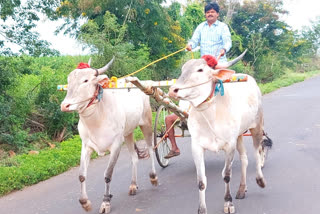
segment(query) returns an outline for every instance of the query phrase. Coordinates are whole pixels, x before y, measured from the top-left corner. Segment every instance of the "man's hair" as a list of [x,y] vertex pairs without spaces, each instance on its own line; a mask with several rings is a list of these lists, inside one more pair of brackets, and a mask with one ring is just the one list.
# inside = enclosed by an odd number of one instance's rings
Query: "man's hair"
[[215,2],[211,3],[208,3],[205,7],[205,13],[210,10],[213,9],[218,13],[219,13],[219,5]]

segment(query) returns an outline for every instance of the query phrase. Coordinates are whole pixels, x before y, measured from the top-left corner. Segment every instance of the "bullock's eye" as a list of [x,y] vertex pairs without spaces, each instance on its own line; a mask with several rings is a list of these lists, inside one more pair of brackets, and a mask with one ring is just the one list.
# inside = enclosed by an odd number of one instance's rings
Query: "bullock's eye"
[[196,72],[203,72],[203,69],[200,69]]
[[84,83],[88,82],[88,80],[84,80]]

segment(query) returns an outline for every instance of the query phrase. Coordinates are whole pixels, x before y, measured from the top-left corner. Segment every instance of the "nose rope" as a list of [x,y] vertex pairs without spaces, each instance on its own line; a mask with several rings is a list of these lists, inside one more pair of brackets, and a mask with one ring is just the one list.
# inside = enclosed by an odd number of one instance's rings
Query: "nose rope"
[[73,103],[69,103],[69,105],[73,105],[85,102],[93,98],[88,98],[88,99],[81,101]]
[[211,77],[210,79],[204,82],[197,84],[185,87],[181,88],[178,89],[181,90],[182,90],[196,87],[207,83],[213,80],[215,78]]
[[217,79],[213,77],[210,78],[210,79],[204,82],[194,85],[182,88],[179,88],[179,90],[182,90],[196,87],[207,83],[213,80],[214,79],[216,79],[216,81],[213,81],[216,83],[213,90],[214,90],[214,96],[216,96],[220,91],[220,95],[223,96],[224,96],[224,90],[223,81],[219,79]]
[[103,89],[101,86],[101,85],[98,84],[97,88],[93,96],[93,97],[77,102],[73,103],[69,103],[69,105],[73,105],[81,103],[86,102],[89,100],[94,100],[96,98],[100,101],[102,99]]

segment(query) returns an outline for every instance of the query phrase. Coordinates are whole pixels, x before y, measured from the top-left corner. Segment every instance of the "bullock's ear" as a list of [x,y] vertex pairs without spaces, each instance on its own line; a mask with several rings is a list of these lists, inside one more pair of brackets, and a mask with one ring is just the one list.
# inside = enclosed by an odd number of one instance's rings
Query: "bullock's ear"
[[218,78],[219,79],[223,81],[228,79],[231,78],[232,75],[235,74],[235,71],[227,69],[220,69],[218,70],[214,70],[213,72],[213,76]]

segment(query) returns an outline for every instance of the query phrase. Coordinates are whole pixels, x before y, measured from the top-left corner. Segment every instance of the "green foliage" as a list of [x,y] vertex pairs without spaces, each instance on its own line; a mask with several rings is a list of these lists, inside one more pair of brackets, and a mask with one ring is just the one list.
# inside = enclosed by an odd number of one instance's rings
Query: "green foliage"
[[[46,57],[36,58],[25,56],[20,57],[0,57],[1,82],[0,103],[0,123],[2,124],[0,128],[0,143],[11,145],[11,149],[19,152],[23,152],[35,147],[33,144],[42,140],[45,142],[49,139],[61,141],[63,139],[76,133],[76,125],[78,121],[78,115],[74,113],[70,114],[60,112],[60,104],[66,93],[55,90],[58,84],[66,84],[67,76],[69,72],[73,70],[78,62],[83,61],[87,61],[88,57],[56,57],[50,58]],[[44,146],[37,146],[36,147],[41,148]],[[38,134],[42,132],[45,134]]]
[[46,10],[52,6],[53,6],[53,0],[49,3],[37,0],[33,1],[33,0],[22,1],[18,0],[7,0],[3,1],[0,1],[0,18],[3,22],[0,27],[0,33],[5,40],[0,39],[0,55],[14,55],[11,49],[7,44],[15,44],[19,48],[19,52],[27,54],[34,56],[52,56],[59,55],[59,52],[50,48],[51,44],[46,41],[39,38],[39,34],[31,30],[36,27],[35,21],[40,21],[36,11],[39,11],[39,8]]
[[[63,1],[57,11],[57,15],[61,17],[71,17],[61,29],[65,29],[67,33],[73,29],[80,40],[90,46],[99,56],[99,62],[105,62],[115,55],[117,60],[110,73],[118,77],[132,72],[155,60],[180,49],[185,46],[185,41],[181,34],[180,22],[170,17],[167,9],[161,6],[162,0],[142,1],[133,1],[129,0],[119,1],[112,0],[107,2],[98,0],[87,1],[71,0],[69,1]],[[145,71],[149,75],[141,75],[153,79],[166,79],[172,76],[170,71],[180,65],[178,56],[173,56],[161,62]],[[88,18],[88,22],[83,25],[79,30],[77,23],[82,19],[82,17]]]
[[307,50],[304,52],[305,55],[312,56],[316,55],[318,51],[320,48],[320,16],[318,16],[315,20],[311,22],[311,26],[309,27],[305,27],[302,31],[301,35],[300,40],[303,40],[303,45],[306,47],[303,49]]
[[54,149],[46,150],[41,151],[38,155],[28,155],[26,154],[17,156],[4,161],[0,161],[0,196],[5,194],[11,191],[20,189],[26,186],[34,184],[47,179],[53,176],[61,173],[74,166],[78,165],[79,163],[81,151],[81,145],[79,136],[61,143],[59,147]]
[[[44,125],[46,133],[52,138],[60,141],[59,136],[64,132],[64,136],[69,136],[76,133],[76,125],[78,121],[78,115],[74,113],[67,114],[60,111],[60,105],[65,96],[65,92],[61,92],[56,90],[58,84],[67,84],[67,76],[76,66],[79,62],[84,61],[84,62],[88,61],[88,57],[82,56],[84,57],[59,57],[49,58],[45,57],[36,59],[32,67],[35,73],[38,73],[38,77],[40,82],[34,91],[35,92],[34,111],[40,115],[40,119]],[[30,116],[37,118],[33,111]]]
[[269,53],[266,55],[264,55],[259,58],[258,59],[255,68],[254,76],[258,82],[267,83],[265,82],[270,82],[277,78],[278,78],[284,73],[283,68],[281,65],[281,62],[278,57],[276,53]]
[[197,3],[193,3],[188,5],[183,15],[178,19],[181,25],[182,32],[181,33],[182,37],[186,40],[190,39],[192,36],[192,34],[195,29],[201,22],[205,21],[204,11],[203,9],[203,5]]
[[249,64],[245,65],[244,63],[240,62],[237,63],[231,67],[229,68],[235,71],[237,72],[235,73],[243,73],[248,74],[253,76],[254,74],[253,69],[252,71],[252,66],[248,65]]
[[[236,13],[232,17],[232,21],[231,25],[236,34],[242,37],[243,46],[247,48],[252,41],[253,35],[259,34],[264,40],[264,46],[274,50],[278,50],[282,48],[278,44],[282,42],[282,37],[286,34],[287,30],[287,26],[284,22],[279,20],[279,14],[283,14],[287,12],[282,9],[282,1],[259,0],[257,1],[245,1],[243,5],[236,8]],[[244,58],[248,61],[254,61],[252,53],[249,51]]]
[[[116,58],[114,64],[108,73],[109,76],[115,76],[120,77],[126,75],[135,71],[147,64],[149,60],[149,49],[145,45],[141,45],[136,50],[132,44],[123,41],[123,37],[125,32],[126,32],[127,26],[125,25],[122,26],[117,23],[117,19],[114,15],[107,11],[104,17],[103,29],[101,30],[97,23],[93,21],[90,21],[81,27],[80,38],[83,42],[85,42],[91,46],[93,51],[97,50],[97,56],[93,61],[95,67],[101,67],[105,65],[112,57],[113,54]],[[151,72],[147,69],[140,73],[139,73],[138,77],[144,79],[151,79]],[[97,60],[99,63],[95,63]]]
[[[53,149],[45,149],[41,151],[37,154],[32,155],[28,154],[19,155],[12,158],[6,159],[0,161],[0,196],[12,191],[21,189],[25,186],[31,185],[47,179],[51,177],[59,174],[66,171],[72,167],[78,165],[80,161],[81,151],[81,141],[79,136],[72,137],[73,138],[63,142]],[[136,141],[141,140],[143,136],[142,132],[138,129],[135,129],[134,136]],[[93,153],[91,158],[96,158],[98,154]],[[153,121],[155,115],[153,113]]]
[[25,146],[26,142],[25,139],[27,135],[26,131],[21,129],[21,127],[24,122],[24,118],[19,116],[19,110],[17,104],[21,103],[25,99],[21,99],[17,103],[10,94],[9,91],[13,89],[19,82],[17,81],[21,76],[23,74],[19,73],[24,69],[19,69],[20,63],[17,58],[0,57],[0,119],[0,124],[1,122],[0,131],[0,143],[5,143],[12,145],[16,145],[21,148],[21,147]]

